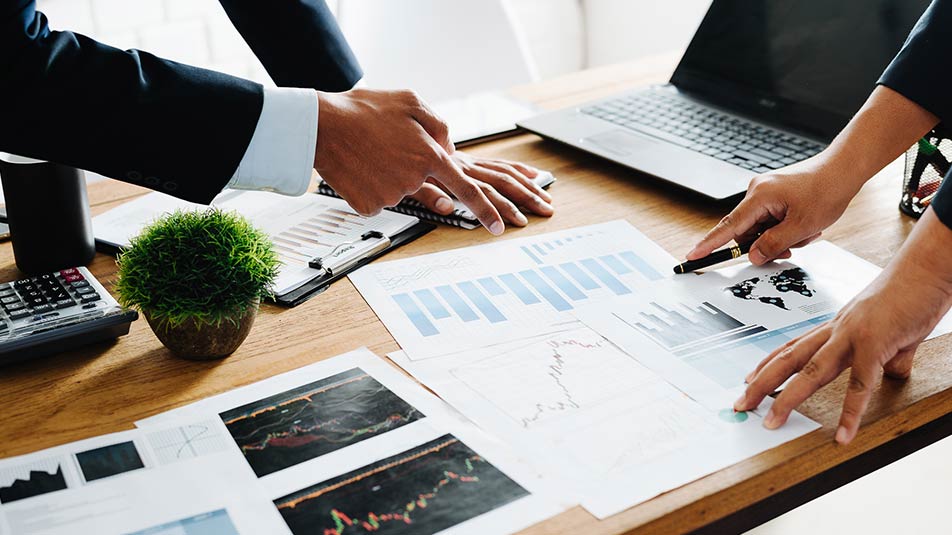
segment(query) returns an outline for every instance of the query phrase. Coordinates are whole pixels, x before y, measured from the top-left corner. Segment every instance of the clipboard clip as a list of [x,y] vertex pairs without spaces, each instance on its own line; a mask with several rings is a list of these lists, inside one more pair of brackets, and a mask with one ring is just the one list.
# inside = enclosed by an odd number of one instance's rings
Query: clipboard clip
[[381,232],[373,230],[363,234],[360,239],[339,244],[328,254],[322,257],[316,257],[310,260],[308,264],[310,268],[321,270],[330,276],[346,272],[362,260],[390,247],[392,241]]

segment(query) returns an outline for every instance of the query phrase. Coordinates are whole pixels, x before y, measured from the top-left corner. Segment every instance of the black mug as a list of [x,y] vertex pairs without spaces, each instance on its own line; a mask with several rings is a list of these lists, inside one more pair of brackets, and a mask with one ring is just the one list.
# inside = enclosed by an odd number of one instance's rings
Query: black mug
[[28,275],[36,275],[88,264],[95,256],[95,245],[83,171],[71,167],[0,153],[0,173],[15,260],[19,270]]

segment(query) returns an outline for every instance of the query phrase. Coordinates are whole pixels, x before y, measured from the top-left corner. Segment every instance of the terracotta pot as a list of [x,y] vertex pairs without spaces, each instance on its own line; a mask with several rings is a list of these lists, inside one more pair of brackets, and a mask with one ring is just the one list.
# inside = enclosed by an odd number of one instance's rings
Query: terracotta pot
[[235,351],[245,339],[249,333],[256,317],[259,303],[255,301],[237,322],[223,321],[218,326],[205,324],[197,325],[193,319],[171,328],[164,319],[154,319],[148,311],[144,310],[143,314],[159,340],[178,357],[191,360],[211,360],[226,357]]

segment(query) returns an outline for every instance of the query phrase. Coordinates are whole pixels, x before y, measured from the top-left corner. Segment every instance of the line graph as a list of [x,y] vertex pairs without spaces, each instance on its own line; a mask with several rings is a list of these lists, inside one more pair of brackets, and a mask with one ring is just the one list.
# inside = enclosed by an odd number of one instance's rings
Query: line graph
[[547,337],[497,356],[450,370],[451,374],[494,406],[524,429],[530,429],[550,421],[593,408],[617,396],[622,396],[650,377],[643,375],[632,360],[596,333],[588,329],[576,329]]
[[220,417],[256,475],[261,477],[400,427],[425,416],[358,367],[330,377],[223,412]]
[[148,434],[148,439],[159,463],[164,465],[180,460],[223,451],[228,447],[229,443],[219,430],[215,422],[207,421],[159,431]]
[[380,532],[389,535],[419,535],[435,533],[495,509],[525,496],[528,492],[454,436],[448,434],[410,450],[275,500],[275,505],[294,535],[314,534],[343,535]]
[[0,471],[0,504],[5,504],[59,490],[67,489],[67,483],[63,474],[62,461],[56,458],[35,461],[22,465],[8,468]]

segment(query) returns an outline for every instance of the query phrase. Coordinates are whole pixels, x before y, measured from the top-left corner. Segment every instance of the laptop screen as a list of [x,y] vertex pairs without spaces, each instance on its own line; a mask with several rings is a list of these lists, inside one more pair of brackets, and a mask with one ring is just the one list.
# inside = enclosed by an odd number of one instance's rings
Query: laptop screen
[[882,72],[899,50],[912,27],[929,4],[927,0],[714,0],[670,81],[683,90],[694,91],[720,104],[830,140],[840,131],[865,101]]

